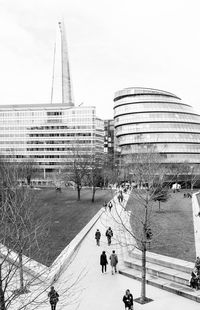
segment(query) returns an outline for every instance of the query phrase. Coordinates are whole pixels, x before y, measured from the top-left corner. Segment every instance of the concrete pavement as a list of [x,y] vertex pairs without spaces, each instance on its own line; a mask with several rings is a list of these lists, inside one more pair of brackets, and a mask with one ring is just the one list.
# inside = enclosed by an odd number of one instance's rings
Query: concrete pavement
[[[101,217],[83,241],[74,260],[68,269],[60,278],[56,288],[59,292],[59,287],[69,274],[73,273],[74,279],[82,268],[87,272],[79,284],[79,289],[83,290],[79,298],[79,303],[67,306],[64,305],[65,301],[60,296],[60,301],[56,310],[67,309],[72,310],[79,309],[84,310],[89,309],[102,310],[113,309],[117,310],[124,309],[122,298],[126,289],[129,288],[133,294],[135,299],[140,296],[140,282],[123,276],[119,274],[112,275],[110,266],[108,266],[108,270],[106,274],[102,274],[99,261],[101,252],[105,250],[108,258],[114,248],[118,255],[120,264],[123,264],[122,257],[122,252],[119,243],[113,239],[113,244],[110,246],[107,245],[107,241],[105,235],[106,228],[110,226],[112,227],[115,235],[116,231],[115,229],[116,225],[108,210]],[[199,309],[199,304],[195,302],[148,285],[147,286],[147,297],[151,298],[154,300],[148,304],[142,305],[135,303],[135,309],[148,309],[153,310],[157,309],[162,310],[168,310],[169,306],[172,309],[180,309],[184,310],[189,309]],[[97,227],[101,231],[102,235],[100,247],[96,246],[94,236]]]

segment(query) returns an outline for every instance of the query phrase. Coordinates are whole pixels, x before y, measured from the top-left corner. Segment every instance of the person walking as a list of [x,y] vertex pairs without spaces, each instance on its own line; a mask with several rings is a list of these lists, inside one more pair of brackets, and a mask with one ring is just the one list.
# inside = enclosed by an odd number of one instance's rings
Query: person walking
[[114,272],[117,273],[117,268],[116,267],[118,263],[118,258],[115,252],[115,250],[113,250],[111,255],[110,256],[110,262],[112,270],[112,274],[114,274]]
[[105,251],[103,251],[100,257],[100,264],[102,267],[102,272],[103,274],[105,270],[106,273],[107,268],[108,260],[107,262],[107,257]]
[[55,310],[56,309],[56,305],[59,300],[59,298],[58,300],[59,295],[54,288],[54,286],[51,286],[51,289],[49,293],[48,292],[49,301],[51,306],[51,310]]
[[127,289],[124,296],[123,297],[123,301],[125,305],[125,309],[132,310],[133,310],[133,295],[131,294],[129,289]]
[[113,206],[112,201],[110,201],[108,205],[109,209],[110,213]]
[[113,232],[111,228],[112,227],[109,227],[106,232],[106,235],[109,247],[111,244],[111,239],[113,236]]
[[105,209],[106,211],[107,207],[107,202],[105,201],[103,205],[103,206]]
[[99,247],[100,246],[100,242],[101,234],[98,228],[95,234],[96,243]]
[[195,268],[197,269],[197,273],[199,276],[200,272],[200,259],[198,255],[195,262]]

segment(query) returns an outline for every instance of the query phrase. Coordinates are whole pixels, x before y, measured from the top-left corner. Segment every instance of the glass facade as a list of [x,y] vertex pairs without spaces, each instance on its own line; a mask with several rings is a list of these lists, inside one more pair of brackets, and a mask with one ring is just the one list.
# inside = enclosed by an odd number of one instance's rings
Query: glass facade
[[0,156],[8,160],[23,161],[24,157],[31,159],[39,165],[40,170],[44,172],[44,176],[49,172],[55,172],[60,170],[66,164],[72,162],[73,152],[74,146],[78,144],[79,152],[83,156],[90,151],[95,152],[103,153],[104,143],[104,122],[96,117],[96,111],[95,107],[69,107],[62,104],[43,104],[39,105],[26,105],[0,106]]
[[115,93],[114,104],[114,118],[115,134],[118,150],[123,155],[134,153],[143,152],[145,143],[154,145],[155,150],[161,154],[164,162],[172,163],[185,161],[193,163],[200,163],[200,115],[194,112],[193,108],[189,105],[182,102],[180,98],[173,94],[165,91],[153,89],[152,88],[128,88]]

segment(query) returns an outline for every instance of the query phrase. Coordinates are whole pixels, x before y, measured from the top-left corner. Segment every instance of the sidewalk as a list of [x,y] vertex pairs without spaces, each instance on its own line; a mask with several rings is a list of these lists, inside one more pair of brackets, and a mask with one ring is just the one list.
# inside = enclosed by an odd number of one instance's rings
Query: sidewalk
[[[110,265],[108,265],[108,269],[106,274],[101,274],[101,267],[99,262],[102,251],[105,250],[108,258],[114,248],[122,265],[122,252],[118,243],[113,239],[113,243],[109,248],[105,234],[107,227],[111,226],[115,237],[116,229],[116,224],[113,220],[108,211],[106,211],[87,236],[82,243],[75,258],[67,271],[62,275],[56,288],[59,292],[59,287],[68,276],[73,273],[73,276],[76,277],[80,270],[86,268],[87,273],[80,283],[79,288],[83,289],[80,299],[79,304],[67,306],[63,303],[67,300],[63,300],[61,295],[57,308],[57,310],[65,309],[74,310],[80,309],[81,310],[93,309],[98,310],[119,310],[124,309],[122,298],[126,289],[129,288],[133,294],[135,299],[140,296],[140,282],[123,276],[119,274],[112,275]],[[180,310],[192,309],[193,310],[199,309],[199,304],[193,301],[187,299],[147,285],[147,297],[152,298],[153,302],[143,305],[135,303],[135,309],[166,310],[171,306],[172,309]],[[97,228],[101,231],[102,235],[100,247],[96,246],[94,236]]]

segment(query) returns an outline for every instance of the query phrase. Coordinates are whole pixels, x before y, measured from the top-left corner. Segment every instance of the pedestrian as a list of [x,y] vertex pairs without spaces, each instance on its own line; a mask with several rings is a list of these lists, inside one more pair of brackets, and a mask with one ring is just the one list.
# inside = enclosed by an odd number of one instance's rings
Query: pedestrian
[[200,260],[199,255],[196,259],[195,264],[195,268],[197,269],[197,273],[199,276],[200,272]]
[[51,305],[51,310],[55,310],[56,309],[56,305],[59,300],[59,298],[58,300],[59,294],[55,291],[54,286],[51,286],[51,289],[49,293],[48,292],[49,301]]
[[114,274],[114,272],[117,273],[117,268],[116,267],[118,263],[118,258],[115,252],[115,250],[113,250],[111,255],[110,256],[110,262],[112,270],[112,274]]
[[100,264],[102,267],[102,273],[104,273],[104,270],[106,272],[108,261],[107,262],[107,257],[105,251],[103,251],[100,257]]
[[110,201],[108,205],[109,209],[110,213],[113,206],[112,201]]
[[96,243],[99,247],[100,246],[100,242],[101,234],[98,228],[95,234]]
[[106,211],[107,206],[107,202],[105,201],[103,205],[103,206],[105,209]]
[[106,235],[109,247],[111,244],[111,239],[113,236],[113,232],[111,228],[112,227],[109,227],[106,232]]
[[191,278],[189,284],[190,287],[196,289],[197,291],[198,287],[198,278],[196,273],[194,272],[196,271],[192,271],[191,276]]
[[133,310],[133,295],[131,294],[129,289],[127,289],[124,296],[123,297],[123,301],[125,305],[125,309],[132,310]]

